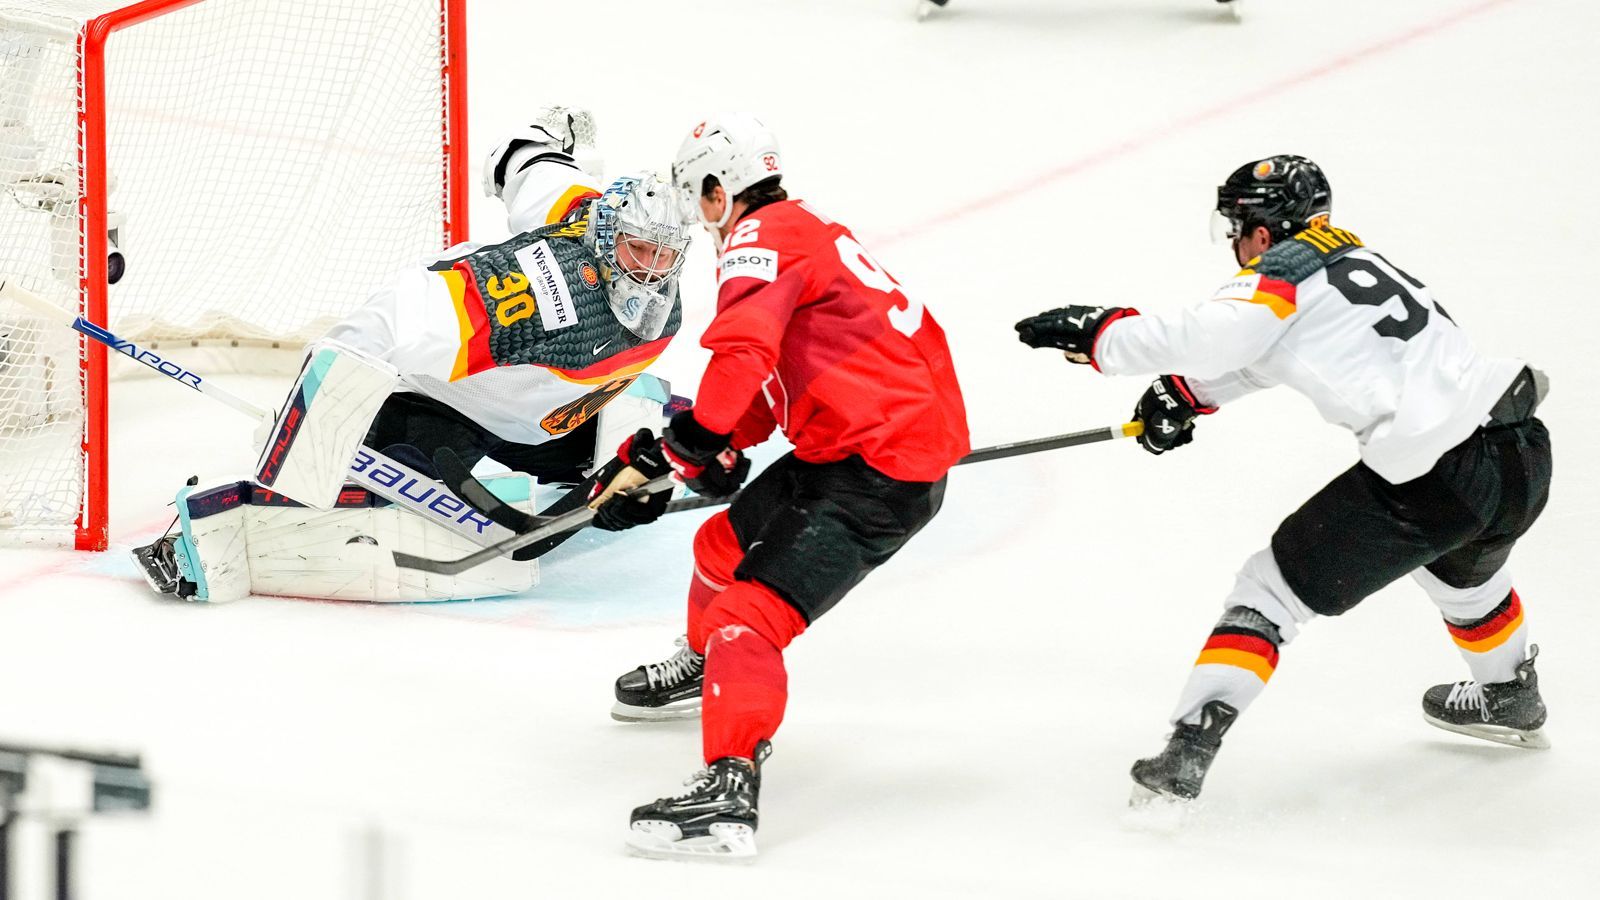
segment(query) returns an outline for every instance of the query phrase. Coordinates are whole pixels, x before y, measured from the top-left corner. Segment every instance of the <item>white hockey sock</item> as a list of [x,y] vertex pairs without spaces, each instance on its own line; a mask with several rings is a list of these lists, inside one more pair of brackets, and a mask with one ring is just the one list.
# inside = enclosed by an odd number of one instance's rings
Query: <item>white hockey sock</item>
[[1257,610],[1247,607],[1232,607],[1225,611],[1203,646],[1171,718],[1172,723],[1199,724],[1204,705],[1214,700],[1221,700],[1240,712],[1244,711],[1266,685],[1276,667],[1280,641],[1277,627]]
[[1481,683],[1494,683],[1515,680],[1516,666],[1525,660],[1527,641],[1522,604],[1511,584],[1511,575],[1503,568],[1481,585],[1461,588],[1450,586],[1423,569],[1413,574],[1414,579],[1424,588],[1443,615],[1446,627],[1467,663],[1473,679]]
[[1516,679],[1516,668],[1526,657],[1527,638],[1521,601],[1515,590],[1511,590],[1506,598],[1485,615],[1477,619],[1464,621],[1445,617],[1446,626],[1468,665],[1474,680],[1483,683],[1507,682]]

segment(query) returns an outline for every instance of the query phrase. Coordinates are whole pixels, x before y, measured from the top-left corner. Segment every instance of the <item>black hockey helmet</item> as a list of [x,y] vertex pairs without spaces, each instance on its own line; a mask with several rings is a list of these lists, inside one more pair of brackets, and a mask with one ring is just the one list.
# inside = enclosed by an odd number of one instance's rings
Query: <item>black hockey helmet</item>
[[1268,227],[1274,241],[1282,241],[1315,224],[1320,217],[1324,224],[1331,211],[1331,187],[1320,167],[1310,159],[1294,155],[1277,155],[1248,163],[1238,168],[1218,187],[1215,225],[1220,226],[1228,238],[1235,238],[1258,225]]

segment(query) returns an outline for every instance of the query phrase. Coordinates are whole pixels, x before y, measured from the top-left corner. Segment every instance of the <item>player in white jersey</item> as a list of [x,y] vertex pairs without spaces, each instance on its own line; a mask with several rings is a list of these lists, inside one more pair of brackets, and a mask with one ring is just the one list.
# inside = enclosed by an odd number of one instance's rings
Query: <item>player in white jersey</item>
[[[531,481],[581,486],[542,512],[556,514],[587,500],[586,475],[612,456],[595,454],[643,427],[661,428],[671,395],[666,383],[643,372],[670,342],[682,321],[676,281],[690,234],[668,185],[648,173],[618,179],[602,192],[595,187],[592,119],[584,112],[553,108],[494,149],[485,164],[485,191],[504,200],[514,237],[494,245],[463,243],[424,265],[408,268],[314,344],[263,449],[253,481],[179,493],[179,531],[134,552],[156,590],[213,603],[255,593],[376,600],[455,599],[525,591],[536,579],[535,559],[554,539],[454,579],[396,570],[388,550],[433,556],[459,555],[494,524],[430,487],[447,451],[465,471],[487,457],[520,474],[491,486],[505,503],[530,505]],[[353,460],[361,478],[404,495],[425,515],[441,517],[458,535],[344,484]],[[662,494],[645,503],[617,504],[607,516],[658,516],[668,498]],[[362,445],[388,458],[363,467]]]
[[1516,540],[1533,524],[1547,500],[1551,466],[1549,434],[1533,413],[1546,388],[1542,375],[1520,361],[1481,355],[1424,286],[1345,230],[1330,226],[1331,190],[1318,166],[1299,156],[1277,156],[1243,165],[1218,190],[1217,221],[1243,269],[1208,301],[1167,315],[1141,315],[1132,308],[1071,306],[1022,320],[1016,330],[1029,346],[1062,349],[1069,360],[1109,374],[1174,373],[1159,376],[1136,405],[1143,447],[1156,455],[1192,441],[1195,418],[1258,389],[1284,384],[1309,397],[1326,420],[1349,428],[1358,438],[1361,461],[1332,481],[1283,522],[1267,547],[1247,560],[1172,714],[1173,732],[1163,753],[1134,764],[1135,799],[1153,794],[1187,800],[1197,795],[1225,731],[1267,683],[1282,647],[1312,618],[1342,614],[1388,583],[1410,573],[1437,605],[1473,679],[1424,692],[1425,719],[1441,728],[1524,747],[1548,746],[1540,730],[1545,720],[1521,607],[1505,563]]

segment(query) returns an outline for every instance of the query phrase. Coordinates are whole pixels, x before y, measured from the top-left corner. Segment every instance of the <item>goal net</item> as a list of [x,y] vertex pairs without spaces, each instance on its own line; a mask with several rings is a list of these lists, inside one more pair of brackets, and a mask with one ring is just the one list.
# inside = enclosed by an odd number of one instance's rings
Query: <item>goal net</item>
[[[9,279],[145,347],[166,348],[181,361],[181,348],[204,343],[298,347],[354,307],[396,269],[465,237],[464,0],[0,0],[0,278]],[[67,330],[0,303],[0,543],[41,540],[100,550],[107,540],[106,373],[128,365]]]

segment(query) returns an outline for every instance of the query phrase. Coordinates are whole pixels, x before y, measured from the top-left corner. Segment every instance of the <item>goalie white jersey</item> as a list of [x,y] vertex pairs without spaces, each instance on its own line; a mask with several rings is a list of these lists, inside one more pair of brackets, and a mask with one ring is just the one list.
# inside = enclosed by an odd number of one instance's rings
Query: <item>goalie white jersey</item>
[[1520,360],[1482,356],[1433,298],[1427,288],[1342,229],[1318,227],[1272,247],[1216,292],[1211,300],[1172,315],[1129,315],[1108,325],[1094,350],[1098,366],[1107,374],[1169,373],[1185,376],[1201,402],[1219,406],[1257,389],[1284,383],[1310,398],[1326,421],[1346,427],[1358,437],[1362,461],[1391,483],[1402,483],[1426,473],[1443,453],[1470,436],[1525,365]]
[[409,268],[327,333],[329,337],[392,365],[399,373],[401,387],[443,402],[501,439],[535,446],[570,432],[622,391],[663,352],[682,319],[676,306],[660,338],[644,341],[622,326],[609,310],[601,264],[582,243],[588,224],[584,205],[600,195],[581,169],[546,158],[516,172],[504,194],[513,227],[531,223],[532,229],[496,245],[461,244],[427,265]]

